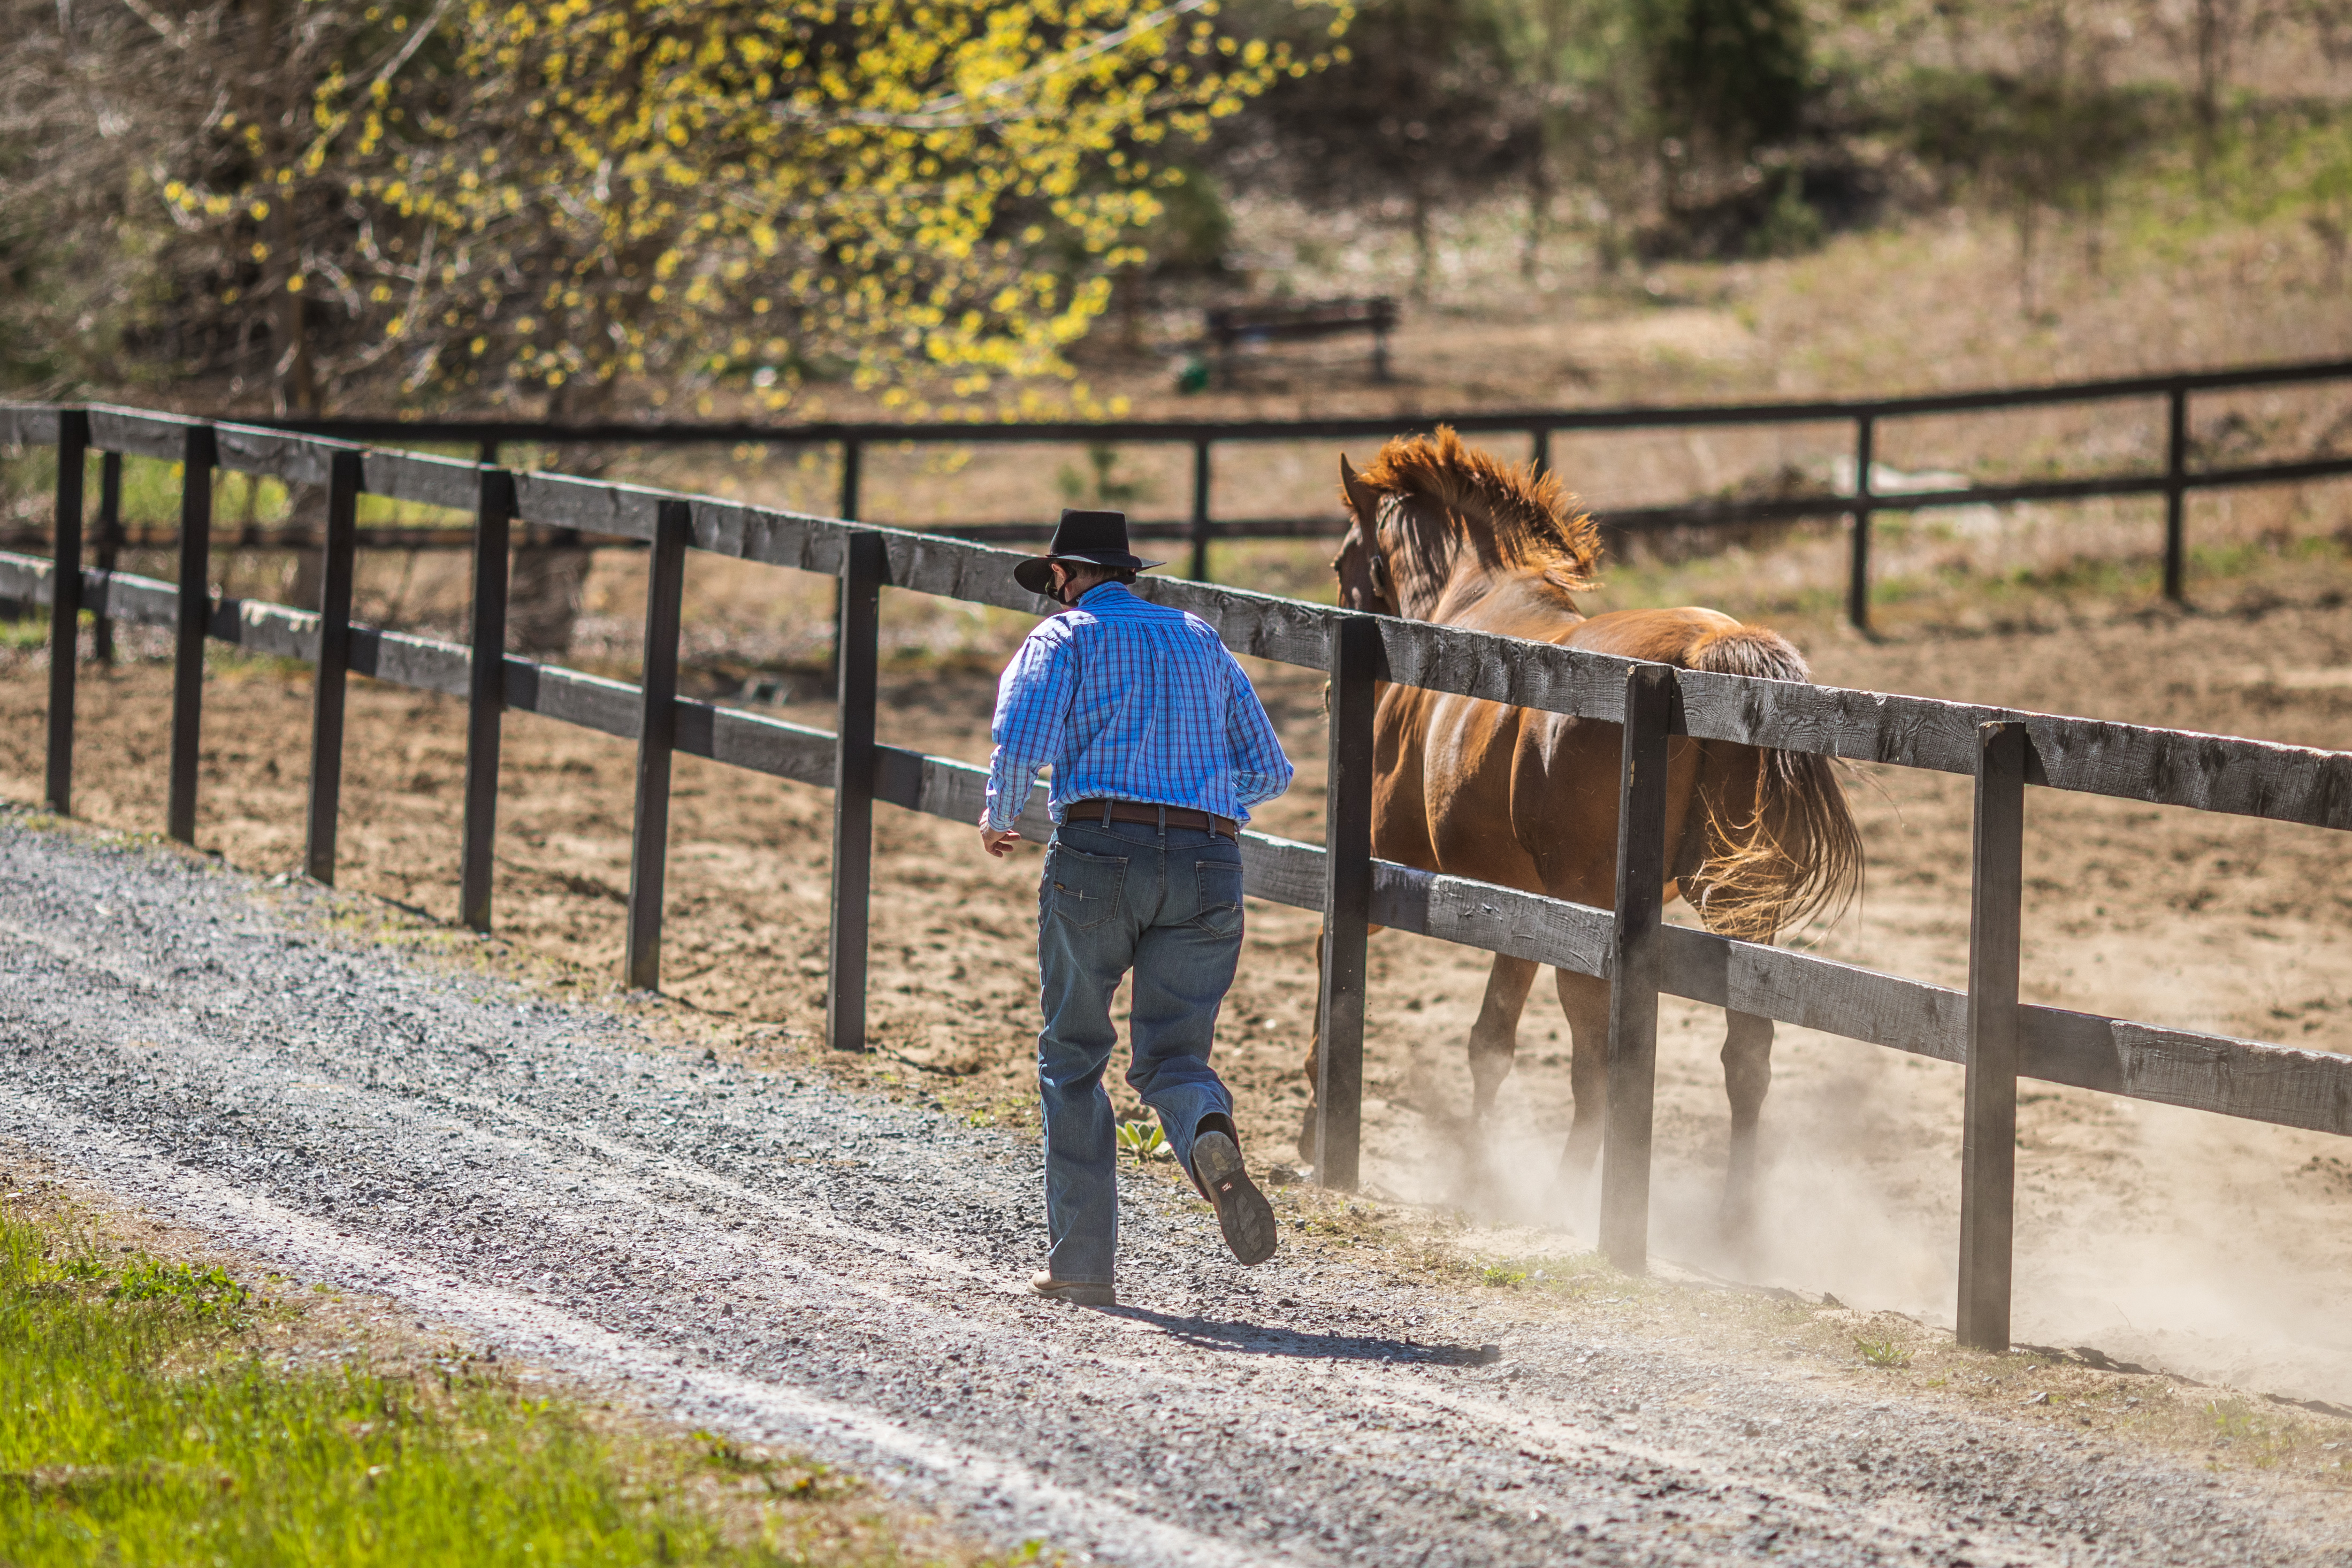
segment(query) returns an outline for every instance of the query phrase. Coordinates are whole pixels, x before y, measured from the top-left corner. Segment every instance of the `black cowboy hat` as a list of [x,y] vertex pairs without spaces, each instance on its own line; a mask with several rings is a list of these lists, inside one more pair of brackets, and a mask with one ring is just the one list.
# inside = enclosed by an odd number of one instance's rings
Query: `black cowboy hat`
[[1016,580],[1024,590],[1045,595],[1051,588],[1050,564],[1056,560],[1081,562],[1126,570],[1144,570],[1164,563],[1138,558],[1129,549],[1126,515],[1121,511],[1064,509],[1045,555],[1020,561],[1013,570]]

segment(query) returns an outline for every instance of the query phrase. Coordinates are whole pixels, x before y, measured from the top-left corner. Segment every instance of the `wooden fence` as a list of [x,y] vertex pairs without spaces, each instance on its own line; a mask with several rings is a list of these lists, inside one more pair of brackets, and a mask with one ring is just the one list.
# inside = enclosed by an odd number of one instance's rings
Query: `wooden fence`
[[[1622,1268],[1645,1267],[1656,996],[1669,993],[1966,1066],[1959,1333],[1971,1345],[2008,1345],[2016,1080],[2021,1076],[2299,1128],[2352,1135],[2352,1058],[2018,1002],[2022,797],[2028,785],[2342,830],[2352,829],[2352,753],[1705,673],[1174,580],[1145,580],[1141,592],[1202,616],[1235,652],[1328,671],[1332,686],[1325,847],[1245,833],[1248,893],[1324,914],[1321,1180],[1352,1188],[1359,1166],[1365,937],[1370,925],[1394,927],[1612,980],[1609,1103],[1602,1167],[1603,1246]],[[657,987],[670,763],[677,750],[835,791],[828,1040],[841,1050],[863,1047],[872,806],[877,800],[970,823],[982,808],[983,769],[875,743],[877,604],[883,585],[1042,614],[1048,607],[1012,581],[1013,553],[977,543],[646,488],[360,447],[321,438],[109,408],[0,406],[0,441],[57,448],[56,561],[0,553],[0,595],[52,607],[47,804],[69,814],[78,613],[177,626],[167,831],[193,839],[205,637],[317,664],[306,868],[333,881],[345,677],[353,672],[469,703],[460,904],[467,925],[488,929],[501,714],[530,711],[638,743],[625,979]],[[1977,791],[1969,985],[1962,991],[1662,923],[1664,747],[1675,734],[1973,776]],[[1408,684],[1624,726],[1622,828],[1613,912],[1373,860],[1370,850],[1374,682]],[[687,549],[838,577],[841,632],[835,734],[677,696],[677,635]],[[643,679],[633,685],[503,653],[508,539],[520,519],[625,537],[651,547]],[[352,522],[361,493],[474,512],[472,646],[350,623]],[[210,597],[205,567],[213,475],[219,467],[328,486],[328,535],[321,603],[316,612]],[[91,449],[184,463],[177,584],[79,568],[83,474]],[[1040,790],[1020,820],[1031,838],[1049,833]]]
[[[1870,617],[1873,524],[1875,514],[1974,505],[2158,495],[2165,500],[2162,583],[2168,599],[2183,598],[2187,559],[2186,497],[2195,491],[2305,482],[2352,475],[2352,459],[2329,447],[2287,462],[2194,466],[2190,413],[2193,395],[2352,380],[2352,361],[2333,360],[1911,396],[1749,403],[1487,411],[1455,414],[1265,420],[1013,423],[941,422],[768,424],[748,422],[616,422],[563,426],[523,421],[355,419],[262,421],[275,427],[347,439],[474,444],[483,464],[495,464],[505,444],[677,445],[721,443],[834,447],[839,454],[839,517],[862,517],[864,455],[870,447],[1068,442],[1189,445],[1192,457],[1190,518],[1181,522],[1137,521],[1136,537],[1188,539],[1192,579],[1209,580],[1209,546],[1217,538],[1306,538],[1337,532],[1336,517],[1216,518],[1213,509],[1213,453],[1226,444],[1353,438],[1376,442],[1447,423],[1465,434],[1524,434],[1537,465],[1548,468],[1554,433],[1849,423],[1856,476],[1853,493],[1748,499],[1722,498],[1600,512],[1602,528],[1622,534],[1659,529],[1843,517],[1849,520],[1846,610],[1853,625],[1866,628]],[[2161,400],[2165,419],[2163,471],[2025,479],[1959,489],[1874,491],[1874,455],[1885,427],[1905,419],[2073,404]],[[953,538],[1009,538],[1043,531],[1024,524],[980,524],[939,530]]]

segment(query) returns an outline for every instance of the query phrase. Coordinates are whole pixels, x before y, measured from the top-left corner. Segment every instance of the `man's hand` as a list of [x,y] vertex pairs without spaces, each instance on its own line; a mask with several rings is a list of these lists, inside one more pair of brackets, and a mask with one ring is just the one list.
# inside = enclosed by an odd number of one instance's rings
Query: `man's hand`
[[978,821],[982,846],[991,856],[1003,859],[1012,844],[1021,841],[1022,835],[1016,831],[998,831],[991,828],[988,814],[984,812]]

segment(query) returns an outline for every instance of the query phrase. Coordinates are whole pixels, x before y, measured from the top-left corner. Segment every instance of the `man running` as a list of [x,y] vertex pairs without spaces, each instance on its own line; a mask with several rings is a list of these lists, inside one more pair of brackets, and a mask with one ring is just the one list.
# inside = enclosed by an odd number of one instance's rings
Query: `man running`
[[992,725],[994,747],[980,836],[988,853],[1003,856],[1038,768],[1051,765],[1050,812],[1056,824],[1040,887],[1039,956],[1044,1027],[1038,1038],[1049,1234],[1048,1267],[1030,1281],[1038,1294],[1087,1305],[1113,1305],[1117,1223],[1115,1125],[1102,1075],[1116,1042],[1109,1005],[1122,976],[1134,970],[1129,1083],[1158,1116],[1177,1158],[1214,1207],[1225,1241],[1242,1264],[1263,1262],[1276,1245],[1273,1210],[1244,1172],[1229,1093],[1210,1064],[1217,1012],[1235,974],[1244,922],[1238,831],[1251,806],[1282,794],[1294,774],[1249,680],[1206,622],[1135,597],[1126,585],[1152,565],[1129,552],[1124,513],[1065,510],[1046,554],[1014,568],[1019,584],[1065,607],[1031,632],[1003,675]]

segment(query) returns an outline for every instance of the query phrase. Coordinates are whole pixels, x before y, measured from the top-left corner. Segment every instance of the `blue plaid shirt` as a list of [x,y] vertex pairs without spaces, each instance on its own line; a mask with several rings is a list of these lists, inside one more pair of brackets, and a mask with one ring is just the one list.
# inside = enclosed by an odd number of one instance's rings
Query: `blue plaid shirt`
[[1295,772],[1248,678],[1209,625],[1194,615],[1143,601],[1114,582],[1089,589],[1075,607],[1045,621],[1027,636],[1002,677],[992,730],[994,747],[987,789],[989,826],[1002,831],[1013,827],[1039,768],[1052,765],[1049,811],[1058,824],[1074,801],[1104,798],[1188,807],[1245,821],[1249,807],[1282,794]]

